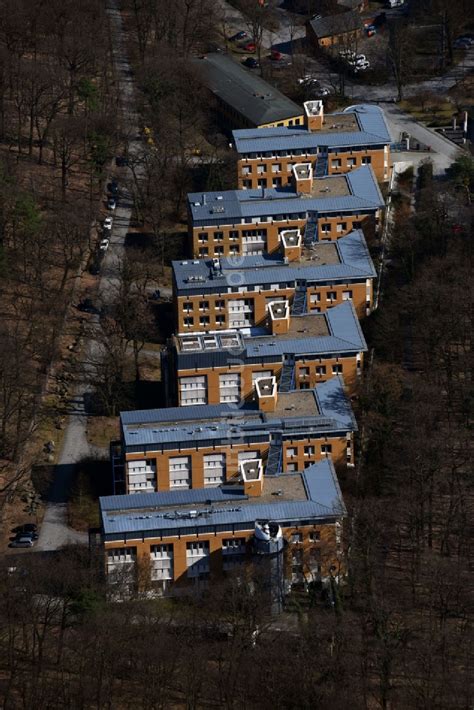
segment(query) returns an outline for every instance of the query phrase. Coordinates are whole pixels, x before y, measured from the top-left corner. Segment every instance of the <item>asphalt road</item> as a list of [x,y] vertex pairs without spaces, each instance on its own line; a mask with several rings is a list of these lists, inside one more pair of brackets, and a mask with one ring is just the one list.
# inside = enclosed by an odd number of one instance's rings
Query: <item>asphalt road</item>
[[[88,443],[86,436],[86,423],[85,402],[91,389],[88,383],[91,364],[100,357],[100,348],[93,336],[97,320],[92,317],[89,337],[84,347],[82,360],[78,365],[79,372],[78,379],[82,384],[78,385],[71,402],[73,413],[68,417],[63,444],[55,471],[55,475],[40,531],[36,549],[41,550],[56,550],[68,544],[86,544],[88,540],[87,534],[78,532],[68,527],[67,520],[67,501],[76,463],[85,457],[93,456],[97,454]],[[103,259],[99,287],[99,300],[106,303],[113,299],[114,291],[118,287],[121,261],[132,212],[131,207],[132,203],[131,196],[126,190],[122,190],[113,216],[114,220],[109,249]],[[120,88],[121,100],[127,135],[137,136],[139,129],[138,115],[135,110],[134,87],[124,46],[122,23],[116,0],[111,0],[107,10],[110,20],[114,49],[113,54]],[[140,151],[140,141],[132,139],[129,143],[129,153],[132,157]],[[128,170],[124,168],[124,179]]]

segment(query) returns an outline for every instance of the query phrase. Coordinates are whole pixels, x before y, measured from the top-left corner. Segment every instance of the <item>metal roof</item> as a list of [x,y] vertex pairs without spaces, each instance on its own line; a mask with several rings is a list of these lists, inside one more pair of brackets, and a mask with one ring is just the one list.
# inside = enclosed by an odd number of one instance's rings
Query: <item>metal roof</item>
[[[243,338],[243,348],[238,357],[245,362],[283,362],[284,355],[293,355],[298,358],[306,356],[318,356],[330,354],[343,354],[367,351],[367,346],[359,322],[351,301],[346,301],[322,313],[308,314],[319,319],[324,318],[328,327],[328,335],[284,337],[276,335],[254,335]],[[199,369],[223,366],[235,363],[236,354],[221,347],[208,350],[180,351],[176,354],[178,369]],[[294,315],[296,325],[299,317]]]
[[266,189],[262,196],[262,190],[233,190],[229,191],[188,194],[188,202],[192,221],[195,225],[232,224],[239,223],[243,220],[262,216],[297,215],[302,214],[304,220],[309,212],[319,214],[349,212],[357,213],[376,210],[385,205],[372,170],[371,166],[364,166],[343,175],[328,176],[318,180],[325,180],[329,189],[331,180],[346,180],[350,194],[336,197],[304,196],[289,187]]
[[[276,497],[274,502],[258,503],[256,498],[250,499],[241,493],[231,493],[228,488],[194,489],[184,491],[103,497],[99,499],[103,533],[112,539],[121,534],[140,533],[152,537],[153,533],[165,535],[177,530],[189,534],[204,527],[247,524],[251,527],[256,520],[270,520],[282,523],[293,521],[331,519],[346,515],[346,511],[332,461],[328,458],[312,465],[300,473],[281,475],[281,485],[285,486],[285,479],[301,477],[304,485],[305,499],[283,502]],[[226,504],[230,505],[213,508],[213,504]],[[189,505],[197,506],[190,512]],[[180,506],[187,507],[180,511]]]
[[225,53],[210,53],[203,57],[191,60],[203,82],[212,93],[255,126],[302,116],[303,109],[259,76],[247,70]]
[[309,24],[317,38],[321,38],[335,36],[355,31],[356,30],[361,30],[363,26],[359,13],[353,10],[341,13],[335,15],[331,15],[317,19],[310,20]]
[[199,442],[239,440],[245,437],[267,436],[276,431],[287,432],[291,430],[312,431],[316,429],[327,431],[356,430],[357,426],[351,410],[350,403],[344,391],[343,379],[338,376],[326,382],[317,384],[312,391],[320,414],[302,417],[286,415],[268,418],[264,412],[244,406],[239,409],[234,409],[233,413],[240,411],[241,416],[226,420],[226,414],[224,410],[220,417],[215,413],[215,407],[208,405],[192,408],[200,411],[194,411],[192,417],[186,410],[192,407],[173,407],[174,421],[159,422],[159,410],[150,410],[158,413],[152,417],[155,425],[124,424],[121,416],[123,442],[126,447],[157,446],[168,444],[181,445],[191,441],[196,444]]
[[[316,131],[310,131],[305,127],[282,127],[254,129],[240,129],[232,131],[236,149],[239,154],[262,153],[266,152],[277,153],[281,151],[304,150],[309,153],[317,153],[319,148],[334,148],[385,145],[392,142],[391,134],[382,109],[376,105],[370,104],[359,104],[347,108],[342,113],[354,113],[360,130],[352,131],[334,131],[329,128]],[[337,120],[339,113],[334,113],[325,117],[325,121],[328,126],[331,119]]]
[[263,286],[278,283],[290,283],[305,280],[310,283],[321,281],[330,281],[373,278],[377,275],[368,250],[362,230],[354,230],[335,242],[340,260],[340,264],[326,264],[293,262],[289,264],[285,263],[283,256],[277,258],[267,255],[220,259],[220,270],[215,270],[212,260],[195,260],[173,261],[172,266],[177,296],[192,292],[205,295],[206,291],[221,292],[235,285],[233,277],[237,269],[239,276],[239,286]]

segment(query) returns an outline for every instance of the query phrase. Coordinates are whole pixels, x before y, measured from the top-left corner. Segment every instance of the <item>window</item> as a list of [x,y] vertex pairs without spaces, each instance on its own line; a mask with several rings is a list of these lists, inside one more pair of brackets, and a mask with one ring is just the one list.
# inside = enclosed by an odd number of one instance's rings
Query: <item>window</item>
[[266,188],[267,186],[267,182],[266,178],[261,178],[257,180],[257,183],[258,187]]
[[333,291],[328,291],[326,297],[326,301],[329,302],[334,302],[336,299],[337,301],[337,292]]
[[272,185],[274,188],[279,187],[282,185],[282,178],[274,178],[272,182]]
[[231,246],[230,249],[230,254],[231,256],[235,256],[239,254],[240,251],[238,246]]
[[187,406],[197,404],[207,404],[207,377],[205,376],[201,376],[179,377],[179,384],[180,406]]
[[342,300],[345,301],[352,300],[353,294],[352,290],[342,291]]
[[362,165],[367,165],[371,164],[371,156],[364,156],[361,161]]
[[303,536],[301,532],[295,532],[293,533],[292,534],[290,540],[292,544],[297,544],[302,542],[303,540]]
[[189,312],[193,310],[193,303],[191,302],[184,302],[183,305],[183,311]]
[[150,549],[150,559],[151,565],[150,576],[152,581],[170,580],[173,579],[173,545],[170,544],[166,545],[152,545]]
[[344,373],[343,372],[343,368],[342,364],[338,363],[332,365],[332,373],[335,375]]
[[239,236],[239,235],[238,231],[234,230],[231,230],[229,233],[229,239],[232,241],[238,240]]
[[246,549],[246,543],[245,538],[231,538],[222,540],[223,571],[229,571],[243,563],[245,559]]
[[342,163],[341,159],[332,159],[331,163],[331,167],[334,169],[340,168],[342,164]]
[[229,402],[238,403],[240,400],[240,374],[236,373],[231,373],[227,374],[223,374],[219,375],[219,380],[220,402]]
[[215,303],[215,308],[217,309],[221,309],[225,307],[225,301],[223,300],[216,300]]
[[347,230],[347,222],[342,222],[337,224],[337,232],[340,233]]
[[210,568],[210,551],[209,542],[203,541],[191,542],[187,543],[186,548],[187,574],[188,578],[197,578],[203,575],[208,575]]
[[208,316],[201,316],[199,320],[200,325],[202,326],[206,326],[210,325],[210,317]]
[[356,166],[356,158],[347,158],[347,166],[351,168]]
[[128,492],[131,494],[145,492],[151,492],[156,490],[156,461],[153,459],[148,459],[144,460],[129,461],[127,464],[128,478]]
[[315,454],[315,447],[313,446],[305,446],[304,449],[304,455],[307,456],[314,456]]
[[202,258],[206,257],[209,255],[209,251],[208,248],[200,248],[199,251],[199,256]]
[[248,189],[252,188],[252,180],[246,179],[244,179],[242,185],[243,189]]
[[331,232],[331,224],[323,224],[319,226],[322,233],[327,233]]
[[218,314],[216,317],[216,325],[222,326],[220,325],[225,325],[225,315]]
[[184,322],[184,327],[188,328],[193,326],[194,324],[194,318],[190,317],[186,317],[188,318],[184,318],[183,324]]
[[169,460],[169,469],[170,487],[171,489],[178,488],[182,488],[189,489],[191,482],[191,460],[189,456],[183,456],[179,457],[171,457]]
[[134,579],[136,560],[137,556],[136,551],[136,547],[123,547],[107,550],[107,569],[108,581],[111,583],[118,583],[122,582],[131,583]]
[[288,458],[293,457],[297,455],[297,451],[296,448],[287,448],[286,450],[286,454]]
[[301,390],[305,390],[309,389],[309,382],[300,382],[299,385],[299,389]]
[[209,308],[209,301],[200,301],[199,304],[199,310],[208,310]]
[[216,246],[214,249],[214,256],[222,256],[224,253],[224,247],[222,246]]
[[320,366],[316,366],[316,373],[318,376],[322,376],[326,374],[326,366],[322,365],[318,365]]
[[319,303],[320,301],[320,294],[318,293],[316,294],[311,294],[310,297],[310,304]]
[[266,171],[266,166],[261,164],[259,165],[257,165],[257,174],[260,175],[264,174]]
[[295,463],[287,463],[286,468],[286,472],[296,472],[297,470],[297,464]]
[[332,453],[332,445],[330,444],[322,444],[321,447],[321,453],[326,455]]
[[308,367],[300,367],[298,371],[299,377],[302,378],[308,377],[310,373],[310,368]]
[[360,229],[362,226],[362,222],[360,221],[353,221],[352,226],[353,229]]
[[198,236],[199,241],[202,243],[204,243],[208,241],[208,233],[199,233]]
[[277,173],[281,172],[282,167],[280,163],[275,163],[273,164],[272,165],[272,173]]
[[215,487],[225,482],[226,460],[225,454],[209,454],[203,456],[204,482],[204,486],[209,487]]
[[219,242],[223,241],[223,232],[222,232],[219,231],[214,233],[214,240],[215,242]]
[[246,176],[251,174],[251,167],[249,166],[244,166],[242,169],[242,175]]
[[320,540],[320,532],[318,531],[310,531],[309,536],[310,543],[311,542],[319,542]]

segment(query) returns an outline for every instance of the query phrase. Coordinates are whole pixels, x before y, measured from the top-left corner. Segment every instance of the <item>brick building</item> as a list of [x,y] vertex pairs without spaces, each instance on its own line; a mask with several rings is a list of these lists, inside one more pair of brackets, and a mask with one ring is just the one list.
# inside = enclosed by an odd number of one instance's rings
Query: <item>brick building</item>
[[335,377],[307,391],[278,392],[275,378],[268,377],[259,379],[256,403],[242,407],[232,404],[233,384],[229,384],[229,403],[126,412],[121,413],[121,440],[110,445],[116,490],[134,493],[187,489],[211,488],[233,481],[238,476],[241,462],[252,459],[265,475],[302,470],[309,464],[331,455],[335,465],[343,468],[354,463],[353,435],[357,428],[341,377]]
[[346,174],[315,178],[310,165],[298,164],[292,167],[292,184],[282,188],[260,188],[256,190],[236,190],[202,193],[188,194],[189,235],[193,257],[201,258],[231,256],[243,256],[282,253],[282,232],[298,229],[304,241],[308,246],[317,241],[329,241],[337,239],[356,229],[363,228],[366,236],[370,237],[378,231],[384,203],[371,166],[364,166]]
[[279,127],[233,131],[233,140],[238,155],[237,168],[239,188],[277,187],[291,183],[293,165],[300,163],[309,163],[317,177],[344,173],[365,165],[371,165],[375,175],[380,182],[390,179],[391,166],[390,155],[391,136],[382,110],[378,106],[366,104],[352,106],[341,112],[325,115],[322,101],[309,101],[304,104],[305,114],[305,126],[298,128],[283,128]]
[[[347,392],[352,395],[362,372],[364,354],[367,348],[356,314],[350,302],[345,302],[323,313],[295,316],[289,319],[288,329],[269,335],[244,335],[238,330],[217,334],[195,334],[174,337],[163,359],[162,374],[167,386],[168,401],[183,407],[198,404],[238,403],[256,399],[256,381],[263,377],[276,377],[280,393],[294,389],[307,390],[337,375],[343,376]],[[269,310],[275,311],[276,321],[286,317],[282,303],[277,301]]]
[[265,328],[271,332],[274,325],[268,306],[273,302],[288,302],[290,315],[301,315],[308,312],[321,312],[350,299],[360,319],[371,312],[373,300],[373,283],[376,273],[361,230],[356,230],[334,242],[317,242],[305,247],[298,232],[283,232],[280,253],[267,256],[230,257],[218,259],[173,261],[173,299],[177,334],[212,332],[237,328]]
[[324,50],[336,46],[345,46],[355,44],[363,31],[363,24],[360,15],[359,9],[321,17],[315,17],[306,23],[306,37],[310,44],[317,50]]
[[346,512],[331,458],[326,458],[298,472],[262,477],[255,471],[251,460],[242,464],[240,476],[234,484],[208,489],[104,497],[100,499],[101,537],[105,552],[105,570],[112,589],[114,584],[161,594],[198,584],[226,575],[236,574],[247,563],[261,564],[266,556],[271,560],[273,582],[277,581],[279,595],[283,596],[283,585],[327,579],[332,574],[339,575],[342,571],[342,523]]

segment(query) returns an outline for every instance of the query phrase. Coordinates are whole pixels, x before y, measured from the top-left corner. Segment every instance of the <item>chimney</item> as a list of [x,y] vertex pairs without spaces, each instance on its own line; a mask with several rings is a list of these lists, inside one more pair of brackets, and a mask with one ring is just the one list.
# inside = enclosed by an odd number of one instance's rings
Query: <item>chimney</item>
[[265,377],[257,379],[255,383],[258,407],[261,411],[268,412],[273,412],[276,410],[278,394],[276,377],[272,376],[273,377]]
[[204,192],[202,195],[202,204],[203,206],[206,205],[206,195]]
[[298,193],[306,195],[310,195],[312,191],[313,181],[313,171],[311,163],[299,163],[292,166],[291,183],[294,190]]
[[323,102],[320,100],[312,100],[304,103],[305,115],[305,124],[308,131],[312,132],[321,130],[324,122],[324,111]]
[[239,467],[239,473],[243,482],[244,494],[250,497],[257,497],[262,495],[263,489],[263,467],[261,459],[251,459],[240,462]]

